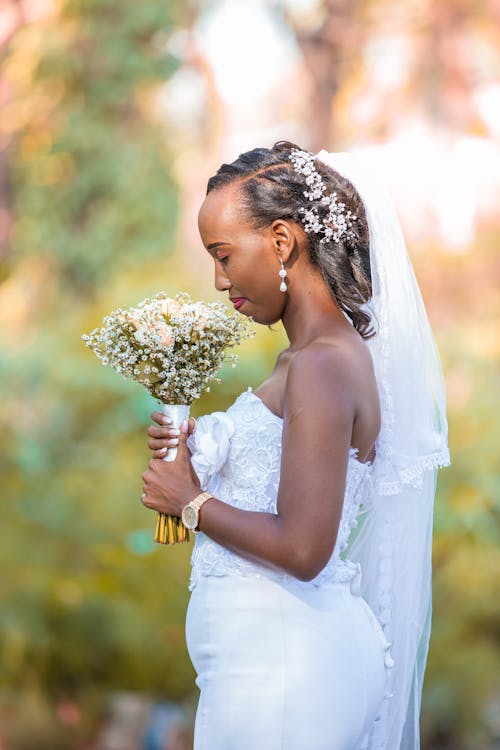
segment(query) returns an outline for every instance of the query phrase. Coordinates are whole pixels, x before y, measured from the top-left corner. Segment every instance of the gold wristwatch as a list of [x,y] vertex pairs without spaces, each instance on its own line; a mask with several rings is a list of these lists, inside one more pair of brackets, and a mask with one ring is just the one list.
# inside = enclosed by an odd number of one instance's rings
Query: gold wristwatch
[[199,522],[199,512],[203,504],[209,499],[213,497],[209,492],[202,492],[185,506],[182,511],[181,518],[184,525],[187,529],[197,533],[197,529]]

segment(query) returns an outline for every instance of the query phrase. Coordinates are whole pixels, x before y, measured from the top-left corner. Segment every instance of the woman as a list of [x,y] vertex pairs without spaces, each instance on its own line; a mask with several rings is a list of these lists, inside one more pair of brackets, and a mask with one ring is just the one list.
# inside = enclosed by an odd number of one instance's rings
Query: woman
[[[279,356],[272,374],[255,392],[246,389],[226,411],[201,417],[188,439],[186,424],[180,436],[172,436],[157,411],[152,416],[159,426],[148,428],[154,457],[144,475],[143,503],[149,508],[184,517],[199,530],[195,543],[186,628],[188,647],[201,692],[195,727],[195,750],[306,750],[417,749],[418,717],[430,622],[430,548],[436,467],[448,464],[444,399],[439,361],[397,220],[386,197],[355,158],[321,152],[316,157],[285,140],[270,149],[257,148],[222,166],[210,182],[198,219],[202,241],[215,262],[215,288],[229,296],[237,309],[265,326],[282,319],[290,344]],[[158,461],[177,439],[179,452],[175,462]]]

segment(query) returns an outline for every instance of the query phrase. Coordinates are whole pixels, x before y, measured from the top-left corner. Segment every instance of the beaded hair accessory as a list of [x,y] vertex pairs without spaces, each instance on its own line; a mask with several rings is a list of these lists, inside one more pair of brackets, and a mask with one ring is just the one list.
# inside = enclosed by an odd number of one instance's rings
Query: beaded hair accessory
[[317,207],[313,205],[308,209],[302,206],[297,210],[305,216],[302,222],[306,233],[324,234],[320,240],[321,244],[331,241],[338,243],[347,240],[355,241],[356,235],[352,228],[357,218],[346,206],[343,202],[339,201],[337,192],[326,194],[326,187],[314,164],[314,156],[304,150],[292,149],[289,158],[296,173],[305,175],[305,180],[310,189],[304,191],[304,196],[311,202],[319,200],[321,204],[328,208],[328,214],[324,221],[320,219]]

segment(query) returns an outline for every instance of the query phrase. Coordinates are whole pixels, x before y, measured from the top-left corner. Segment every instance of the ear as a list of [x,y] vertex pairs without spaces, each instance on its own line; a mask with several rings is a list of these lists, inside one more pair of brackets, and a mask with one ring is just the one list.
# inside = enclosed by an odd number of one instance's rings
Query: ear
[[285,220],[277,219],[272,223],[270,228],[272,233],[272,237],[274,248],[278,256],[286,263],[289,259],[296,245],[297,240],[294,229],[293,224]]

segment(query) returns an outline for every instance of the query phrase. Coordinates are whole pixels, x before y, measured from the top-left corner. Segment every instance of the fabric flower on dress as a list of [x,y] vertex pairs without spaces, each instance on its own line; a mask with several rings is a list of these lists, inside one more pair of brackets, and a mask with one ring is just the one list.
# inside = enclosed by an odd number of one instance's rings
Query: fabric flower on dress
[[229,450],[230,442],[235,430],[233,420],[226,412],[214,412],[203,416],[196,420],[195,431],[187,438],[187,445],[192,454],[191,462],[200,482],[202,489],[206,490],[209,480],[225,463]]

